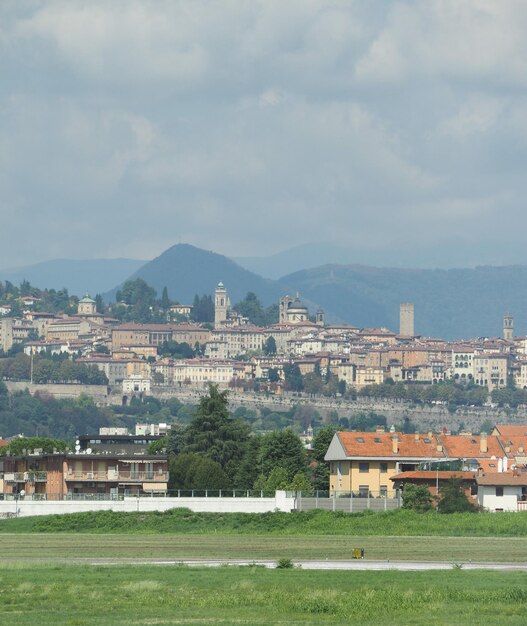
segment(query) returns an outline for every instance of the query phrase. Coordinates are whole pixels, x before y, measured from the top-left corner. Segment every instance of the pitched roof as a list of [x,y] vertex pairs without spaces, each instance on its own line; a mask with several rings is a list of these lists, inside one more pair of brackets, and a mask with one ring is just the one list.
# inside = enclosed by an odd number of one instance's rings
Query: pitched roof
[[527,425],[496,425],[495,429],[503,438],[520,437],[522,436],[527,438]]
[[[443,452],[436,449],[437,442],[435,437],[430,438],[426,435],[414,435],[400,433],[354,432],[338,432],[338,437],[347,456],[366,457],[408,457],[412,458],[417,457],[429,458],[434,457],[441,458],[445,456]],[[394,453],[393,448],[393,437],[398,437],[398,452]]]
[[467,480],[471,480],[475,479],[475,472],[463,471],[408,471],[406,472],[402,472],[390,477],[390,480],[394,481],[407,480],[447,480],[454,476]]
[[521,473],[518,475],[508,472],[502,472],[500,473],[485,474],[477,477],[476,478],[478,485],[503,486],[527,486],[527,473]]
[[504,456],[504,452],[499,442],[498,437],[490,435],[487,438],[487,452],[480,452],[480,435],[474,435],[441,435],[440,438],[446,451],[448,456],[454,458],[486,458]]

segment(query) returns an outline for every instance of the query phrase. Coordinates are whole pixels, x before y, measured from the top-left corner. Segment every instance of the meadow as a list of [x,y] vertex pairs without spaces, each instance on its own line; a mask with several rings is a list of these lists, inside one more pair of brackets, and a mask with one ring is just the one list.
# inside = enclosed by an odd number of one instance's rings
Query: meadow
[[344,572],[265,569],[256,566],[209,568],[134,566],[25,566],[0,567],[0,615],[4,623],[15,623],[19,626],[41,624],[86,626],[190,624],[362,624],[419,625],[500,623],[514,626],[524,624],[527,607],[527,574],[514,572],[462,571],[458,570],[422,573],[408,572]]
[[459,537],[527,537],[527,515],[515,513],[460,513],[444,515],[436,512],[420,513],[409,510],[399,510],[384,512],[345,513],[318,510],[290,513],[196,513],[184,508],[175,508],[165,512],[137,512],[125,513],[109,511],[90,512],[59,515],[13,518],[0,520],[0,533],[76,533],[169,534],[203,534],[242,535],[305,536],[309,535]]

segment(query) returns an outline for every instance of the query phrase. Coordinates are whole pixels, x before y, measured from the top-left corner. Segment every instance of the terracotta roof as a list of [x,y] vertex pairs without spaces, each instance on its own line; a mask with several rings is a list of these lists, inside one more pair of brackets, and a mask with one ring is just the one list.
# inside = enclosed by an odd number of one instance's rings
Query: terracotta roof
[[527,486],[527,473],[521,473],[517,476],[510,472],[502,472],[500,473],[486,474],[476,477],[478,485],[484,485],[513,486],[517,485],[520,486]]
[[[427,435],[420,435],[417,441],[415,435],[411,434],[394,433],[350,432],[339,432],[338,436],[346,452],[347,456],[352,456],[363,457],[367,456],[376,457],[408,457],[412,458],[416,457],[429,458],[433,457],[442,458],[445,456],[443,452],[438,452],[436,446],[436,438],[433,437],[429,439]],[[394,454],[392,440],[395,435],[399,438],[398,445],[398,452]]]
[[[515,456],[519,455],[523,456],[527,456],[527,432],[522,436],[513,436],[499,437],[503,447],[507,446],[510,447],[510,451],[506,456]],[[524,450],[518,450],[521,446]]]
[[478,465],[483,469],[485,473],[498,473],[498,459],[478,459]]
[[507,438],[516,437],[520,437],[522,436],[527,438],[527,425],[496,425],[495,428],[501,436],[502,439]]
[[447,456],[454,458],[489,458],[493,456],[497,457],[504,456],[504,452],[499,442],[498,437],[490,435],[487,436],[487,452],[480,452],[480,435],[441,435],[440,438],[447,453]]
[[393,481],[406,480],[428,480],[433,479],[446,480],[454,476],[467,480],[471,480],[475,479],[475,472],[461,471],[409,471],[407,472],[402,472],[389,478]]

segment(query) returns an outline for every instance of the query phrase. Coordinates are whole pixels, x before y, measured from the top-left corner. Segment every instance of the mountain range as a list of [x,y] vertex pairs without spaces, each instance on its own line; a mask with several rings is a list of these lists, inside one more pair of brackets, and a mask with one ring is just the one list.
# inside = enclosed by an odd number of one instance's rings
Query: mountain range
[[[176,244],[149,262],[125,259],[82,261],[57,260],[7,273],[0,271],[0,279],[18,282],[25,278],[37,287],[64,286],[79,295],[87,291],[93,294],[103,292],[106,301],[112,302],[118,288],[127,279],[142,278],[161,294],[163,287],[167,287],[170,298],[183,303],[192,303],[195,294],[212,294],[220,280],[227,287],[232,303],[236,303],[252,290],[267,307],[285,294],[294,295],[298,292],[312,311],[319,306],[324,308],[329,322],[345,322],[361,327],[387,327],[397,331],[399,324],[399,303],[412,301],[415,306],[415,329],[418,334],[454,339],[500,335],[503,315],[508,313],[516,317],[516,334],[527,334],[527,266],[483,266],[467,269],[421,269],[385,268],[354,264],[327,263],[294,272],[274,279],[264,278],[259,274],[222,255],[186,244]],[[277,271],[271,266],[261,272],[269,275]]]
[[18,285],[25,280],[29,281],[34,287],[59,290],[65,288],[72,294],[81,296],[87,293],[95,294],[105,292],[123,281],[138,268],[144,265],[145,261],[125,258],[116,258],[112,259],[89,259],[85,260],[67,259],[56,259],[42,262],[32,265],[0,270],[0,280],[5,281]]

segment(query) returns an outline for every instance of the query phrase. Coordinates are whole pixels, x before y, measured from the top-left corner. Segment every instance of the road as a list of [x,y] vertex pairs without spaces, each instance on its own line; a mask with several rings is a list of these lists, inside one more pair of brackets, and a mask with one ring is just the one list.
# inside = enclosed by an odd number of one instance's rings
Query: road
[[[364,560],[293,560],[294,565],[303,569],[320,570],[362,570],[377,571],[386,570],[421,571],[458,569],[469,570],[481,569],[505,571],[527,571],[527,563],[499,562],[466,562],[454,563],[435,561]],[[277,562],[273,560],[223,559],[212,560],[208,559],[147,560],[141,559],[100,559],[98,560],[86,560],[92,565],[121,565],[125,563],[129,565],[143,565],[174,566],[181,565],[199,567],[247,566],[257,566],[269,568],[276,568]]]

